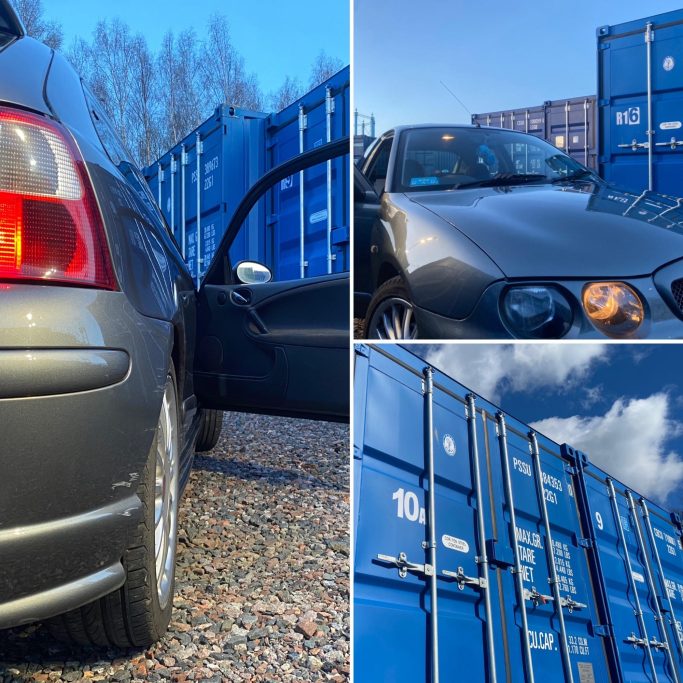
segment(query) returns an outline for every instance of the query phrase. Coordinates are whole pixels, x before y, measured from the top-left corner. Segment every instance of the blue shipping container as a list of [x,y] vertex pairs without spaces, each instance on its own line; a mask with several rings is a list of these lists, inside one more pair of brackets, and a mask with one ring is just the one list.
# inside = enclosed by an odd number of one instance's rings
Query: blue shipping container
[[[194,276],[199,280],[207,268],[237,206],[248,189],[268,170],[297,154],[348,134],[350,124],[349,95],[349,70],[348,66],[279,113],[269,115],[222,105],[194,131],[143,172]],[[232,263],[248,258],[265,263],[272,269],[276,280],[294,279],[348,270],[349,214],[349,160],[341,157],[284,180],[251,213],[245,226],[231,250]]]
[[597,34],[598,56],[598,96],[600,152],[599,171],[604,178],[624,188],[635,191],[651,190],[677,197],[683,197],[683,9],[631,22],[599,28]]
[[587,96],[557,100],[550,100],[541,105],[525,108],[472,115],[472,124],[510,129],[531,134],[549,142],[589,168],[597,169],[596,132],[596,96]]
[[596,584],[596,601],[600,605],[601,623],[611,641],[617,664],[615,678],[624,681],[657,680],[661,682],[678,682],[683,671],[683,631],[681,625],[683,614],[683,550],[681,544],[680,520],[644,498],[639,496],[603,471],[590,463],[584,455],[566,446],[563,450],[576,471],[576,487],[583,524],[594,550],[593,558],[595,575],[602,578]]
[[[576,453],[543,437],[399,346],[356,346],[354,449],[354,680],[358,683],[382,680],[548,682],[653,681],[634,662],[632,641],[620,631],[632,625],[633,613],[618,629],[611,602],[629,603],[622,566],[599,571],[603,551],[588,520],[590,513],[582,468],[575,465]],[[662,566],[652,566],[653,580],[673,592],[682,590],[683,554],[679,527],[661,509],[648,505]],[[666,627],[672,656],[664,654],[664,635],[657,635],[659,681],[680,680],[681,662],[675,651],[677,630],[671,621]],[[645,573],[643,559],[632,566]],[[643,650],[635,643],[636,653],[643,660]],[[612,538],[612,557],[619,544]]]

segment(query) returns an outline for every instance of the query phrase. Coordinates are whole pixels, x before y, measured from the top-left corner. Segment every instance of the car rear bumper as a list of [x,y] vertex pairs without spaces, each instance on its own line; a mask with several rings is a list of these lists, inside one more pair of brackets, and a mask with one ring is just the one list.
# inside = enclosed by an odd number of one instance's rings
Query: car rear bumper
[[3,310],[0,326],[0,629],[48,617],[82,605],[119,587],[124,579],[121,559],[142,508],[136,490],[157,426],[173,335],[170,323],[138,315],[122,293],[58,287],[0,285]]

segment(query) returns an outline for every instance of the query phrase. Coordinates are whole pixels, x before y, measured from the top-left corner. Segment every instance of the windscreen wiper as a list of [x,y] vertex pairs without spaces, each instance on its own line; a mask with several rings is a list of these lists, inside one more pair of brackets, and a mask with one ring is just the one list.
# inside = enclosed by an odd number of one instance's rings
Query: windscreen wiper
[[552,179],[550,183],[555,183],[569,181],[578,180],[584,178],[588,176],[594,176],[594,174],[591,170],[587,169],[581,169],[573,173],[557,177]]
[[541,180],[545,181],[549,180],[545,174],[522,174],[502,173],[488,178],[475,181],[458,184],[453,187],[459,189],[473,187],[487,187],[511,185]]

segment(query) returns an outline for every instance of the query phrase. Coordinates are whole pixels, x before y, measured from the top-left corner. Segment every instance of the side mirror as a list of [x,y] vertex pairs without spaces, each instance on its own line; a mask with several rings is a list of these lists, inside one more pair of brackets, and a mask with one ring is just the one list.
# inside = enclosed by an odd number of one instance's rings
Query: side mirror
[[257,262],[247,261],[241,261],[234,267],[233,272],[234,279],[242,284],[251,285],[264,284],[272,280],[272,274],[269,268],[264,265]]
[[372,189],[355,189],[354,192],[354,203],[365,204],[379,204],[380,200],[378,194]]

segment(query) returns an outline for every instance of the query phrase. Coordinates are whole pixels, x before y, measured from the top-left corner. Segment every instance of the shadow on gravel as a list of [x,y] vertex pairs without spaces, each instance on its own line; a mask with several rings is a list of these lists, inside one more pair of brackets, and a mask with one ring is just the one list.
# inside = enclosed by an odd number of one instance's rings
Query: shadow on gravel
[[[117,680],[104,674],[112,665],[117,666],[123,661],[128,661],[144,654],[144,649],[127,649],[80,647],[73,646],[63,643],[52,636],[44,624],[32,624],[24,627],[0,631],[0,683],[8,683],[16,681],[35,681],[48,680],[45,673],[54,672],[64,672],[64,676],[57,676],[56,680],[70,681],[80,681],[83,677],[82,672],[86,666],[96,680]],[[101,669],[101,677],[97,676]]]
[[[201,471],[216,473],[235,477],[239,479],[264,480],[273,485],[283,485],[295,482],[306,487],[330,490],[344,488],[348,488],[348,483],[342,488],[336,483],[324,480],[308,472],[301,470],[275,468],[242,461],[230,460],[215,456],[207,455],[196,455],[194,460],[193,469]],[[309,463],[305,464],[310,467]]]

